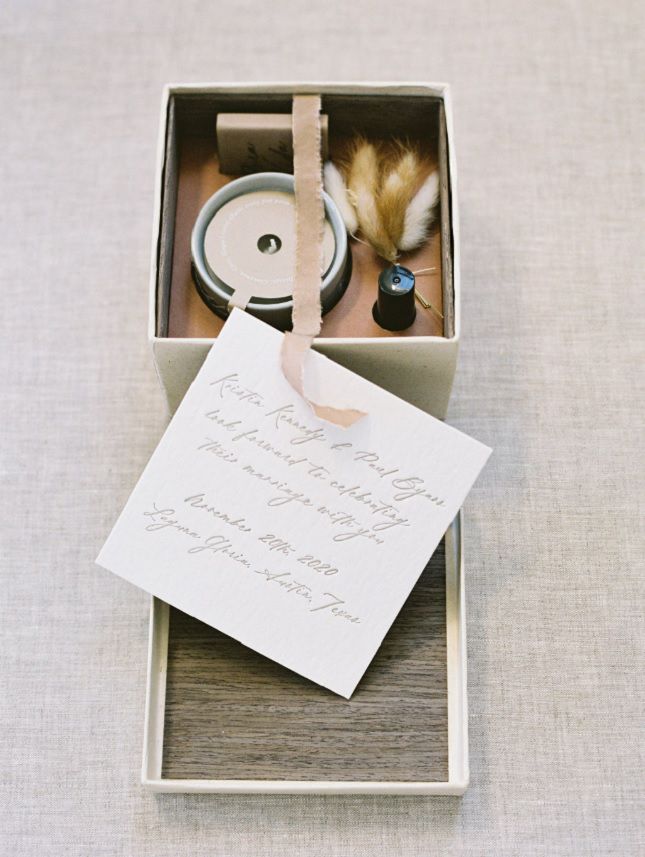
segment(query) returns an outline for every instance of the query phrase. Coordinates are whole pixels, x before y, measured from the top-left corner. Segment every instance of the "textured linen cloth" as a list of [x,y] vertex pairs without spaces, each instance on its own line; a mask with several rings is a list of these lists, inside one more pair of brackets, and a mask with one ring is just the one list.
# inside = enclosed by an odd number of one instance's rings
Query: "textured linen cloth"
[[[643,577],[642,502],[644,190],[643,4],[639,2],[449,2],[357,0],[353,3],[127,0],[7,0],[0,6],[0,204],[2,371],[1,616],[0,853],[21,857],[126,855],[131,857],[315,855],[326,857],[465,855],[612,855],[634,857],[645,853],[643,801]],[[464,798],[441,798],[152,795],[139,786],[149,597],[93,565],[93,559],[165,426],[165,417],[146,338],[149,249],[160,88],[166,81],[380,79],[449,81],[454,91],[462,234],[464,337],[449,420],[496,450],[466,505],[471,787]]]

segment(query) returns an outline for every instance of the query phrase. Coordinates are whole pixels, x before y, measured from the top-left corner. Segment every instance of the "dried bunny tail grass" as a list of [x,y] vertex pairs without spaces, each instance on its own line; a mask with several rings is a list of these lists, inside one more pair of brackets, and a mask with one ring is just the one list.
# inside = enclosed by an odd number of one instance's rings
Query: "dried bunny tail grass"
[[377,198],[378,209],[385,229],[393,245],[397,248],[401,248],[401,240],[403,236],[406,211],[422,180],[422,165],[418,156],[414,150],[400,146],[396,159],[387,173]]
[[323,174],[324,176],[324,188],[338,208],[342,218],[349,233],[353,236],[358,230],[358,220],[355,208],[350,199],[345,181],[342,174],[332,161],[327,161],[324,166]]
[[354,204],[360,229],[364,238],[368,241],[379,255],[390,261],[395,261],[398,250],[384,227],[377,201],[380,173],[378,153],[374,145],[359,138],[349,158],[347,183],[351,200]]
[[412,198],[405,212],[404,222],[402,234],[398,244],[399,249],[406,252],[417,248],[427,239],[434,214],[434,209],[438,199],[439,181],[436,169],[425,180],[419,189]]

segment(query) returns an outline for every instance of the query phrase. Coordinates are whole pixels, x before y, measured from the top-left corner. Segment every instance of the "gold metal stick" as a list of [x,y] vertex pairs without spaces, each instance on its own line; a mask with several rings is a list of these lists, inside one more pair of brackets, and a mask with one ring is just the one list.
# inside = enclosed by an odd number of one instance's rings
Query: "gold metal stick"
[[433,311],[442,321],[445,317],[428,301],[415,289],[415,295],[417,299],[425,309]]

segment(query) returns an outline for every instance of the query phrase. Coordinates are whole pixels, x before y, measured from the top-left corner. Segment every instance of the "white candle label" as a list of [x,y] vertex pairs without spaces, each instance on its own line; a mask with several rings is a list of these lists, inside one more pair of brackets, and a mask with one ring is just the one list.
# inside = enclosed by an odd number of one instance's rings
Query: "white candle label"
[[234,310],[144,471],[97,560],[100,565],[294,671],[349,699],[408,595],[465,498],[491,450],[313,351],[307,360],[307,384],[314,397],[339,398],[368,415],[345,430],[317,419],[286,381],[280,369],[281,333],[239,310]]
[[[214,274],[233,290],[246,296],[267,299],[288,299],[292,293],[295,264],[296,235],[295,226],[296,211],[294,194],[277,190],[261,190],[243,194],[228,202],[218,210],[207,228],[204,244],[207,262]],[[335,245],[331,224],[326,219],[323,238],[323,274],[329,269],[334,257]]]

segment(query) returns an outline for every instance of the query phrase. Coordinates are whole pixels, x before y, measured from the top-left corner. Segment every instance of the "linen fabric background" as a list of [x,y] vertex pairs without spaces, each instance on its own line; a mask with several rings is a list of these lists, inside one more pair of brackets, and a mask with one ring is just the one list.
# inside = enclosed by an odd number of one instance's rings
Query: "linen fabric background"
[[[2,648],[0,852],[18,857],[57,855],[210,856],[320,855],[326,857],[462,855],[612,855],[634,857],[645,853],[643,802],[643,577],[642,504],[644,189],[643,3],[637,2],[449,2],[357,0],[353,3],[133,0],[105,2],[5,0],[0,10],[2,398],[1,595]],[[148,271],[160,88],[166,81],[271,80],[447,80],[453,85],[462,231],[463,343],[449,420],[496,450],[466,505],[471,788],[460,798],[206,796],[152,795],[139,786],[149,597],[93,565],[94,558],[165,426],[165,416],[146,338]]]

